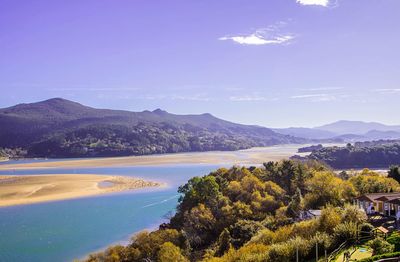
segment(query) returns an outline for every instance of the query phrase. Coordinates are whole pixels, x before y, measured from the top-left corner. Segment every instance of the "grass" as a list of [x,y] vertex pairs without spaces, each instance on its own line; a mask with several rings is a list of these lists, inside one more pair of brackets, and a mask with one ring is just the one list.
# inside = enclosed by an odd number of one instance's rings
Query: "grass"
[[352,255],[351,256],[351,261],[358,261],[372,256],[372,251],[369,247],[365,246],[355,246],[357,247],[352,247],[343,251],[338,257],[335,261],[338,262],[342,262],[344,257],[344,252],[349,250]]

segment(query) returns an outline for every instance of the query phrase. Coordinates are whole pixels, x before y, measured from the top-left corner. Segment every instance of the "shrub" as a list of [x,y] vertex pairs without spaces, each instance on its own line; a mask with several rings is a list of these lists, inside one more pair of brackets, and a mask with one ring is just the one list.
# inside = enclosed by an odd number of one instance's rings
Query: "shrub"
[[368,223],[363,223],[362,225],[361,223],[360,229],[361,233],[360,231],[360,237],[367,237],[365,238],[372,236],[374,228],[375,227]]
[[312,220],[303,221],[293,224],[292,231],[292,235],[295,236],[300,236],[304,238],[307,238],[316,234],[319,228],[319,221],[316,219],[310,219]]
[[379,255],[393,252],[394,248],[394,245],[391,244],[381,238],[377,237],[379,238],[376,238],[367,242],[367,245],[373,249],[373,255]]
[[233,245],[236,249],[241,247],[245,243],[251,239],[257,232],[263,228],[262,224],[260,222],[248,220],[240,220],[232,226],[230,227],[229,231],[232,238],[232,241],[231,241]]
[[387,242],[394,245],[395,251],[400,251],[400,234],[397,232],[392,233],[387,239]]
[[217,241],[217,249],[215,253],[216,256],[221,256],[225,253],[231,248],[231,244],[232,240],[229,232],[228,229],[224,229],[222,233],[220,235]]
[[367,216],[364,211],[358,208],[357,206],[353,205],[346,205],[343,212],[342,217],[342,222],[352,222],[358,224],[362,223],[366,221],[367,221]]
[[276,233],[268,229],[264,229],[260,231],[256,234],[256,235],[252,237],[250,241],[247,243],[254,244],[259,244],[270,245],[274,243],[275,241]]
[[269,247],[265,245],[261,244],[250,244],[245,246],[244,246],[238,250],[232,249],[229,250],[225,255],[220,258],[215,258],[205,259],[204,262],[230,262],[245,261],[258,262],[277,261],[275,260],[270,260],[268,256],[268,253]]
[[158,260],[156,261],[163,262],[184,262],[188,261],[181,253],[181,252],[180,248],[174,245],[173,243],[169,242],[165,242],[163,245],[162,244],[158,253]]
[[305,258],[309,257],[312,247],[310,241],[300,237],[296,237],[291,239],[286,242],[271,245],[268,254],[270,261],[274,261],[287,262],[295,261],[296,257],[296,249],[298,249],[300,258]]
[[338,225],[334,228],[335,245],[339,245],[344,242],[346,241],[351,242],[355,240],[357,233],[357,225],[354,223],[349,223],[345,222]]
[[159,230],[149,233],[145,231],[139,233],[135,235],[132,239],[132,243],[126,248],[131,249],[135,249],[139,250],[142,258],[156,258],[158,252],[162,244],[166,242],[170,242],[177,246],[183,246],[183,238],[181,233],[174,229],[166,229],[164,230]]
[[340,224],[341,220],[342,220],[340,211],[337,207],[328,206],[322,210],[321,215],[319,219],[319,227],[320,231],[325,232],[329,233],[327,234],[332,234],[334,230],[335,227]]
[[388,253],[380,255],[378,255],[363,259],[358,262],[372,262],[377,261],[381,259],[390,258],[400,257],[400,252],[394,252],[392,253]]

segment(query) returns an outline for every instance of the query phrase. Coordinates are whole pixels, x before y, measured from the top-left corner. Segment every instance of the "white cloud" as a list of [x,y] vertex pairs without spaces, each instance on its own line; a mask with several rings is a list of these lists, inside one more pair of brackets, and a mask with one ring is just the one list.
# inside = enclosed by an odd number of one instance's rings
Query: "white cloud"
[[292,35],[277,36],[270,38],[264,37],[266,36],[258,35],[257,33],[253,33],[253,34],[245,36],[231,36],[229,37],[227,36],[219,38],[219,40],[231,40],[240,44],[245,45],[257,45],[276,44],[281,44],[286,43],[294,38]]
[[126,87],[115,87],[110,88],[106,87],[83,87],[73,88],[65,87],[67,88],[60,87],[62,88],[49,88],[45,90],[52,91],[91,91],[95,92],[100,91],[108,91],[112,92],[117,91],[134,91],[141,90],[141,88],[132,87],[134,88]]
[[240,96],[230,96],[229,99],[230,101],[237,102],[242,102],[259,101],[276,101],[279,99],[277,98],[267,98],[262,96],[256,95],[242,95]]
[[330,91],[341,90],[345,88],[343,87],[322,87],[318,88],[300,88],[297,90],[310,91]]
[[333,101],[337,99],[335,95],[329,94],[307,94],[305,95],[301,95],[291,96],[292,99],[309,99],[314,102],[331,101]]
[[233,41],[242,45],[258,45],[287,44],[295,38],[292,34],[286,33],[281,33],[281,28],[288,24],[285,22],[279,22],[275,24],[265,28],[261,28],[252,33],[236,35],[224,36],[217,39],[224,41],[229,40]]
[[393,94],[400,93],[400,88],[395,88],[391,89],[378,89],[372,90],[375,92],[383,94]]
[[196,101],[205,101],[205,102],[213,100],[213,99],[206,94],[202,93],[201,94],[187,95],[172,95],[170,98],[173,100],[179,100]]
[[263,97],[253,96],[244,95],[246,96],[232,96],[228,98],[230,99],[228,100],[237,102],[248,101],[263,101],[267,100]]
[[302,5],[317,5],[326,7],[329,6],[329,0],[296,0],[296,2]]

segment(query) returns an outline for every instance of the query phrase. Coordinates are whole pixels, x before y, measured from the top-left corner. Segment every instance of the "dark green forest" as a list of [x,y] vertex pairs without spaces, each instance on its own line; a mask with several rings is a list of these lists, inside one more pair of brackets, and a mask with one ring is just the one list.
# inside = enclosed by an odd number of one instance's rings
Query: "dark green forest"
[[210,114],[192,115],[175,115],[159,109],[152,111],[134,112],[114,110],[96,109],[63,99],[58,98],[30,104],[21,104],[8,108],[0,109],[0,148],[5,148],[10,158],[21,157],[49,157],[53,158],[66,157],[86,157],[119,156],[202,151],[246,149],[255,146],[265,146],[289,143],[304,143],[305,139],[279,134],[265,127],[238,124],[226,121],[215,117]]
[[395,140],[393,141],[387,141],[358,142],[353,145],[349,144],[344,147],[326,147],[313,151],[308,158],[310,159],[322,161],[334,168],[362,168],[366,167],[373,168],[387,168],[391,166],[400,164],[400,141]]
[[193,130],[178,127],[164,123],[159,124],[139,124],[132,128],[121,126],[105,126],[103,125],[91,126],[67,132],[53,134],[42,139],[41,141],[32,143],[28,148],[27,155],[35,157],[86,157],[140,155],[168,153],[220,150],[222,151],[229,150],[236,150],[248,148],[262,144],[262,141],[257,142],[248,138],[239,136],[207,131],[208,130]]

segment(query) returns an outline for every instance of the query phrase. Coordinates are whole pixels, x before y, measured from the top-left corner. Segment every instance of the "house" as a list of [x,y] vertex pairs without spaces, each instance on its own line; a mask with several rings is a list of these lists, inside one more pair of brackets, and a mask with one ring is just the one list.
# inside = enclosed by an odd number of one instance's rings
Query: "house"
[[311,210],[311,209],[309,210],[301,211],[300,216],[299,215],[300,220],[307,220],[315,218],[319,218],[321,215],[321,210]]
[[363,209],[369,215],[378,213],[383,215],[390,216],[396,216],[396,215],[400,209],[400,193],[373,193],[369,194],[365,194],[356,198],[354,203],[359,207]]

